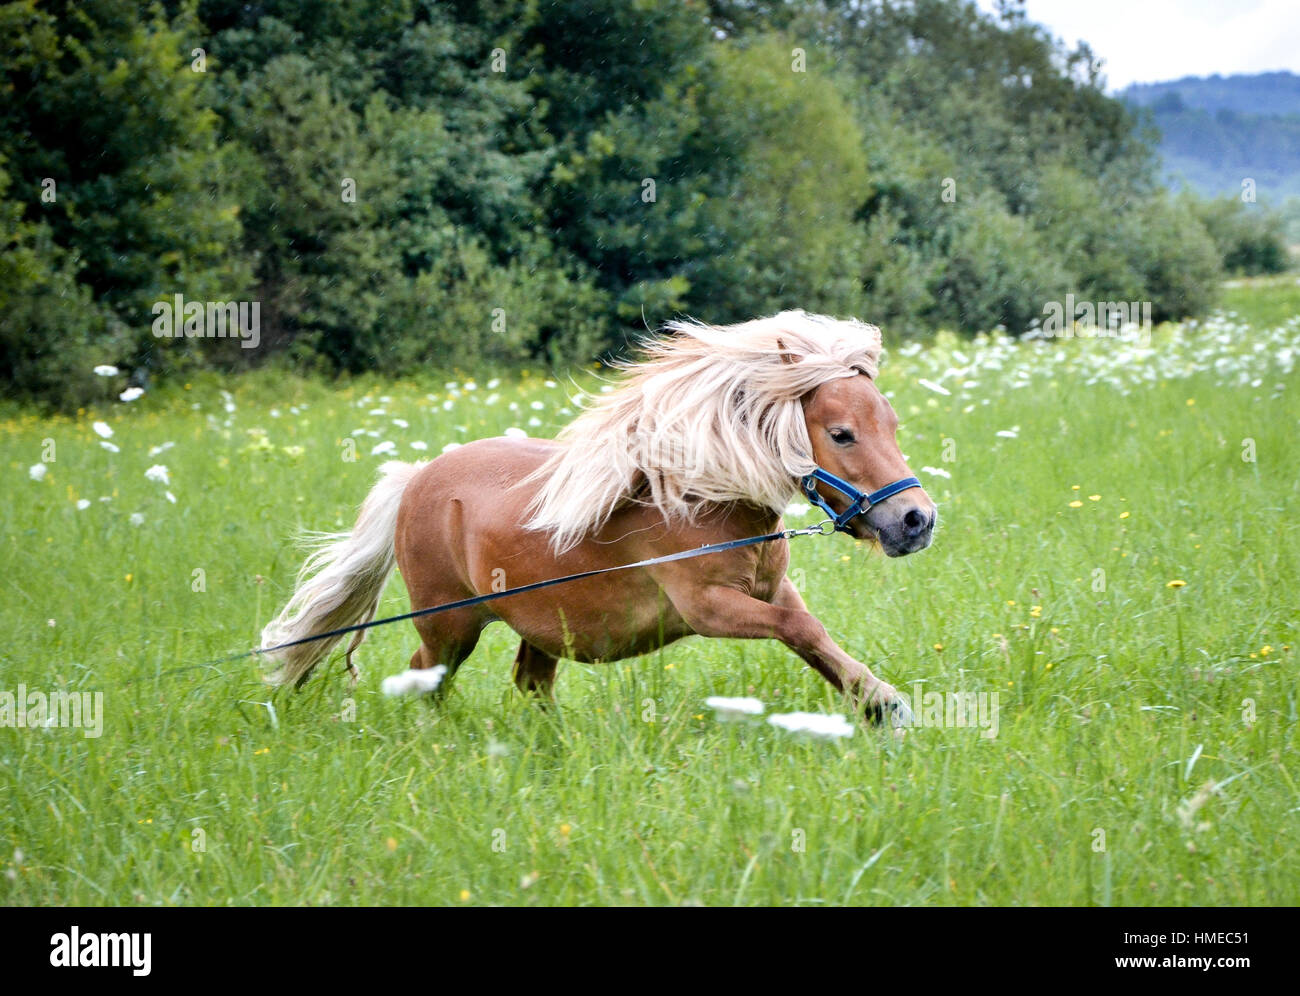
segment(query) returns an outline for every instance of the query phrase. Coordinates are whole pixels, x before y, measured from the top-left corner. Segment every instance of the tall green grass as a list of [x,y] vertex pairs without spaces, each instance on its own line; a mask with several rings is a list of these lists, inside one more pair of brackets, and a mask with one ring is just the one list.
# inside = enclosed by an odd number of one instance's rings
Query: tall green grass
[[[417,639],[408,624],[378,629],[360,652],[364,678],[353,694],[334,662],[301,693],[267,693],[252,662],[200,663],[248,646],[286,594],[300,559],[295,529],[346,527],[381,462],[369,450],[386,439],[407,459],[513,426],[548,435],[571,417],[573,384],[536,373],[497,385],[432,382],[337,386],[265,376],[176,387],[68,420],[10,410],[0,426],[4,560],[0,688],[103,692],[105,727],[97,740],[76,729],[0,729],[0,902],[11,904],[501,903],[506,904],[1293,904],[1299,899],[1296,640],[1300,582],[1295,383],[1276,359],[1300,334],[1214,322],[1202,330],[1157,330],[1151,351],[1113,362],[1123,343],[969,344],[943,339],[917,354],[887,356],[880,379],[900,411],[903,449],[942,508],[933,548],[892,562],[842,536],[793,540],[792,557],[809,604],[846,648],[903,689],[997,693],[998,731],[924,726],[900,741],[876,729],[831,742],[795,738],[758,720],[725,723],[703,704],[709,695],[756,695],[773,711],[843,711],[836,695],[777,643],[687,640],[635,661],[561,667],[557,709],[546,713],[516,694],[508,676],[516,640],[492,626],[441,706],[380,696],[379,678],[404,668]],[[43,481],[28,477],[47,439],[57,448]],[[395,579],[380,612],[405,611],[405,591]],[[1257,302],[1259,315],[1300,311],[1289,298]],[[121,452],[105,451],[90,425],[101,417]],[[170,485],[144,478],[151,464],[168,466]],[[977,353],[1006,359],[963,375]],[[340,458],[347,438],[359,443],[355,463]],[[939,379],[948,396],[918,384]]]

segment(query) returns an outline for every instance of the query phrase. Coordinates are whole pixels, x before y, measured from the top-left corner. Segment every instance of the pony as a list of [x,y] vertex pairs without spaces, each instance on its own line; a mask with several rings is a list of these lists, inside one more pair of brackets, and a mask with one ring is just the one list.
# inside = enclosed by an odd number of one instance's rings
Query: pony
[[[882,338],[875,326],[795,310],[726,327],[676,320],[645,341],[608,392],[594,395],[554,440],[502,437],[474,441],[424,463],[385,462],[350,531],[320,536],[283,611],[262,630],[262,646],[271,647],[372,619],[393,568],[398,566],[415,610],[570,574],[633,563],[707,544],[781,531],[783,512],[800,493],[834,517],[835,527],[896,557],[925,549],[932,540],[938,510],[909,470],[896,441],[898,417],[876,385]],[[779,640],[845,695],[859,715],[904,726],[912,720],[904,697],[835,643],[787,576],[788,543],[780,540],[587,579],[413,620],[420,639],[402,688],[442,691],[490,622],[502,620],[521,638],[512,672],[518,689],[551,701],[560,659],[607,662],[644,654],[687,636]],[[302,684],[342,638],[337,636],[270,652],[273,685]],[[355,681],[352,656],[366,633],[356,632],[345,658]]]

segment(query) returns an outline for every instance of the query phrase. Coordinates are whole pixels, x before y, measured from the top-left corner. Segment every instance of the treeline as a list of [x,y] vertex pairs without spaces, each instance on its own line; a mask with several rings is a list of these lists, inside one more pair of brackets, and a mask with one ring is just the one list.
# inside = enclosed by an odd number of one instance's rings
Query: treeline
[[[0,6],[0,368],[9,394],[70,405],[96,393],[92,367],[114,363],[138,382],[198,365],[232,367],[274,359],[321,371],[390,371],[526,360],[566,361],[620,348],[629,335],[681,312],[725,322],[791,307],[864,317],[897,336],[934,328],[1024,330],[1069,292],[1078,299],[1151,301],[1156,320],[1203,313],[1241,233],[1259,235],[1246,206],[1175,199],[1157,184],[1152,136],[1122,103],[1104,95],[1091,50],[1063,50],[1012,4],[996,19],[959,0],[866,3],[831,0],[480,0],[209,0],[199,3],[17,1]],[[228,340],[155,336],[155,303],[185,300],[259,303],[258,349],[241,349]]]

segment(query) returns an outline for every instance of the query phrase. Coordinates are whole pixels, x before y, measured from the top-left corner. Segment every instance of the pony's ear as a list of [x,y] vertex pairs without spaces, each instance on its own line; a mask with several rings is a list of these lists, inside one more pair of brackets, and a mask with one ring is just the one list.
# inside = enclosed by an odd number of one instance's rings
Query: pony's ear
[[783,364],[794,364],[800,359],[797,355],[787,351],[784,341],[778,337],[777,341],[778,353]]

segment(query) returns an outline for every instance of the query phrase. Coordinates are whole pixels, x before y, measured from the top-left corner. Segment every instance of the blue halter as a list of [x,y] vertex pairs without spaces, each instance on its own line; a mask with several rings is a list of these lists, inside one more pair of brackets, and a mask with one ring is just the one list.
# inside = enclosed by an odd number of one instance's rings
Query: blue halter
[[[833,519],[835,530],[849,532],[847,525],[854,517],[864,513],[872,506],[896,494],[909,489],[922,487],[920,481],[914,477],[903,478],[869,494],[863,493],[851,484],[817,466],[812,472],[801,479],[801,487],[806,497]],[[838,515],[815,489],[818,482],[826,484],[845,495],[850,501],[849,506]]]

